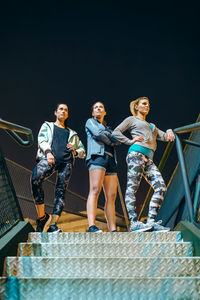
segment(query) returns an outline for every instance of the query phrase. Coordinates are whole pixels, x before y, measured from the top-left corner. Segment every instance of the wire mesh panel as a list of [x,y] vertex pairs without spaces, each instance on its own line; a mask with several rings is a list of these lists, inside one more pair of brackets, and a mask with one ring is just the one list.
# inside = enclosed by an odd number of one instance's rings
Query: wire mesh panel
[[19,220],[23,220],[22,214],[19,205],[17,197],[7,168],[6,162],[3,155],[3,154],[0,148],[0,236],[1,236],[8,230]]
[[[37,214],[34,201],[32,194],[31,189],[30,179],[32,174],[32,171],[6,158],[7,166],[12,180],[21,209],[24,218],[28,219],[29,221],[37,219]],[[86,208],[86,198],[74,192],[69,189],[67,189],[65,193],[64,208],[64,212],[82,217],[83,220],[87,219]],[[51,214],[53,210],[55,193],[56,171],[52,176],[43,181],[43,185],[44,195],[45,211],[50,214]],[[106,223],[106,221],[103,210],[101,205],[97,205],[100,210],[98,210],[96,220],[100,222]],[[125,224],[122,216],[118,212],[116,218],[117,226],[121,226],[124,228]],[[67,221],[63,219],[63,223]],[[62,230],[70,230],[66,228]]]
[[[37,215],[33,198],[31,191],[30,179],[32,172],[20,165],[8,159],[6,159],[7,164],[12,181],[17,195],[24,218],[36,219]],[[76,212],[82,211],[86,211],[86,199],[83,197],[69,190],[66,190],[65,195],[64,210]],[[43,182],[43,186],[45,198],[45,205],[47,213],[52,213],[52,208],[54,203],[55,187],[55,174],[49,180],[49,178]]]

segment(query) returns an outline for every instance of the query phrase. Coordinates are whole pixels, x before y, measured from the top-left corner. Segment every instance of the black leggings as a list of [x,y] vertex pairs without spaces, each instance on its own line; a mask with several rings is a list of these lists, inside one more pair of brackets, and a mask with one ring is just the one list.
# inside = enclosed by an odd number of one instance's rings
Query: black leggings
[[44,192],[42,186],[42,184],[43,180],[50,176],[53,172],[57,171],[58,173],[55,192],[55,198],[54,203],[53,214],[55,214],[60,216],[64,206],[64,197],[65,191],[69,183],[70,178],[72,173],[72,163],[62,163],[57,166],[55,164],[50,166],[48,163],[47,159],[45,158],[38,163],[34,169],[31,177],[32,193],[35,201],[35,205],[44,204]]

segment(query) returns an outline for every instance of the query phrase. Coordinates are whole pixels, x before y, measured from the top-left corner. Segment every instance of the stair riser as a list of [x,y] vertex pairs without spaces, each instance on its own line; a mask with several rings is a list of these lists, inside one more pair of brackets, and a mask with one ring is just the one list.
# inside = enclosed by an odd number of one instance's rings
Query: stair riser
[[83,244],[75,244],[71,245],[65,244],[55,244],[45,243],[41,244],[21,243],[19,247],[20,251],[19,252],[20,256],[31,256],[54,257],[118,257],[176,257],[174,256],[180,257],[184,256],[191,257],[193,253],[192,245],[189,243],[131,243],[117,245],[109,244],[97,244],[93,245]]
[[2,296],[4,291],[6,291],[5,299],[14,300],[19,300],[18,296],[20,295],[20,300],[25,300],[33,298],[38,299],[38,295],[42,295],[42,300],[58,300],[56,299],[63,300],[68,299],[75,300],[79,299],[96,300],[108,300],[113,299],[117,300],[126,299],[137,299],[144,300],[148,299],[157,300],[166,300],[168,299],[173,300],[182,299],[186,300],[188,299],[199,300],[200,290],[200,278],[162,278],[156,279],[152,278],[134,279],[57,279],[23,279],[11,278],[6,281],[2,278],[0,283],[1,289],[0,297]]
[[178,242],[182,241],[181,232],[149,232],[131,233],[127,232],[117,233],[69,233],[65,232],[56,234],[54,233],[40,233],[36,232],[34,233],[30,233],[29,240],[34,243],[46,243],[44,242],[53,243],[68,243],[72,244],[77,243],[87,243],[91,244],[102,243],[113,243],[120,244],[118,243],[142,242]]
[[100,277],[104,278],[121,277],[125,278],[130,277],[169,277],[200,276],[200,259],[192,257],[190,258],[118,258],[54,258],[32,257],[7,257],[7,276],[32,277],[54,277],[61,278],[66,277],[70,278],[74,277],[89,278],[93,277],[96,278]]

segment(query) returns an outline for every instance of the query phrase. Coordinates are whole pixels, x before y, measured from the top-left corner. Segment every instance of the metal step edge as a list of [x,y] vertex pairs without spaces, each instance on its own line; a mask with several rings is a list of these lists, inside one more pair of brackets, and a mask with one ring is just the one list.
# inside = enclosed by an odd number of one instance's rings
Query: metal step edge
[[96,244],[92,247],[88,244],[73,244],[73,248],[71,244],[55,243],[57,244],[48,243],[19,243],[18,254],[20,256],[26,256],[59,257],[99,257],[122,257],[126,255],[126,257],[141,256],[141,257],[150,256],[159,256],[166,257],[179,256],[177,257],[184,256],[189,257],[193,256],[193,250],[192,243],[188,242],[183,243],[153,242],[142,242],[138,243],[134,243],[114,245],[110,243],[111,244],[99,244],[101,243]]
[[84,279],[80,278],[65,278],[61,279],[49,278],[42,278],[38,279],[34,278],[20,278],[13,277],[9,278],[0,278],[0,295],[1,299],[17,300],[18,299],[23,300],[33,298],[38,299],[38,294],[42,294],[42,300],[51,299],[51,300],[80,299],[86,299],[91,300],[96,299],[98,300],[103,299],[107,300],[113,299],[117,300],[124,299],[137,299],[144,300],[148,299],[163,300],[169,299],[171,300],[184,299],[184,300],[188,299],[199,300],[200,288],[200,278],[196,277],[186,278],[185,277],[173,278],[166,277],[160,278],[128,278],[124,279],[114,278],[111,279],[97,278]]
[[65,277],[114,277],[118,276],[121,277],[129,277],[134,275],[138,277],[143,276],[158,277],[173,276],[177,277],[182,276],[200,276],[200,257],[172,257],[168,258],[154,257],[140,257],[128,258],[124,257],[116,258],[66,258],[28,257],[7,257],[6,262],[6,270],[8,276],[41,277],[47,276],[60,278]]
[[138,242],[143,241],[166,241],[171,240],[169,241],[183,242],[181,232],[137,232],[133,233],[127,232],[109,233],[111,232],[103,233],[80,233],[76,232],[48,233],[43,233],[35,232],[29,234],[29,242],[54,242],[67,241],[73,243],[79,241],[79,243],[84,242],[95,243],[99,241],[100,242],[125,243],[123,242],[136,241]]

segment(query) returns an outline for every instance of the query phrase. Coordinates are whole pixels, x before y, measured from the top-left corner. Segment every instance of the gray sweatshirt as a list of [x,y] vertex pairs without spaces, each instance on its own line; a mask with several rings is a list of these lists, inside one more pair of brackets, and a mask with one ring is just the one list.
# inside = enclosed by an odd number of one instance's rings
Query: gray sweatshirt
[[[155,151],[157,147],[156,139],[158,139],[164,141],[166,140],[166,133],[157,128],[154,124],[150,123],[135,116],[131,116],[126,118],[123,122],[116,127],[112,134],[119,142],[129,145],[132,145],[132,140],[126,137],[123,133],[127,130],[129,131],[132,138],[132,139],[137,136],[139,135],[143,136],[144,140],[145,141],[141,142],[138,141],[133,144],[135,144],[151,149]],[[154,128],[152,132],[150,125]]]

